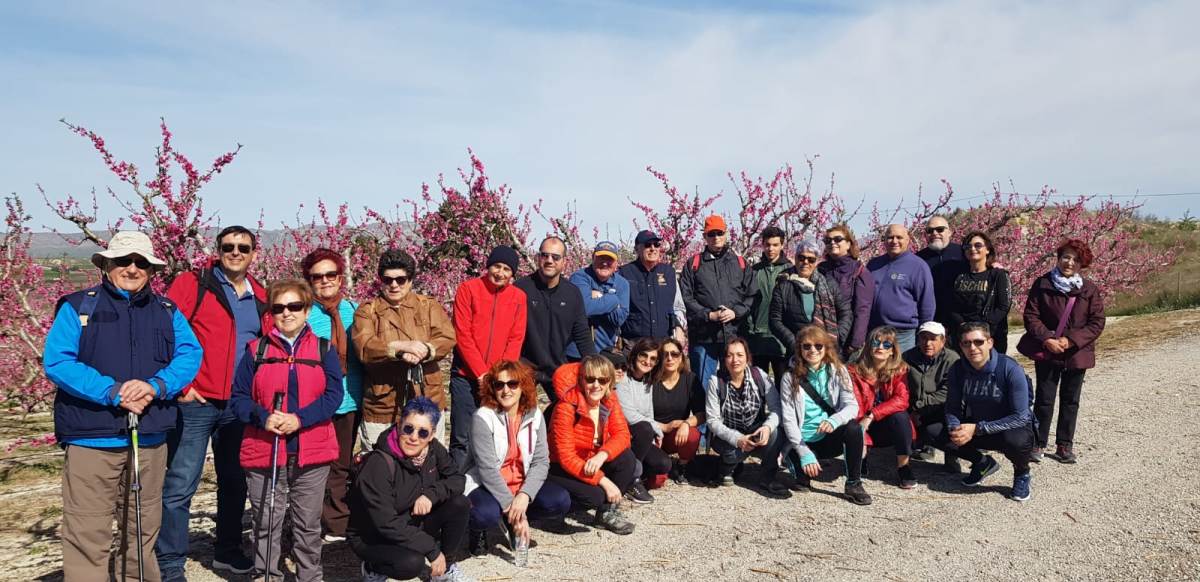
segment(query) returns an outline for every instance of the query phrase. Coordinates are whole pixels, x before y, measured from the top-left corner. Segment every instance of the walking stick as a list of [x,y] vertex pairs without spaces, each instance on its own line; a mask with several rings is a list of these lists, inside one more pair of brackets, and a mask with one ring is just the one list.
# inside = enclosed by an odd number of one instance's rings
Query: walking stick
[[[270,529],[273,525],[273,517],[275,505],[275,491],[278,475],[278,466],[277,462],[280,440],[280,435],[275,434],[272,447],[271,458],[271,475],[269,491],[270,495],[268,503],[267,537],[266,562],[264,576],[266,582],[270,582],[272,565],[271,561],[272,555],[272,544],[270,540],[271,534]],[[284,392],[275,392],[272,411],[281,411]]]
[[138,580],[144,582],[143,550],[142,537],[141,489],[139,463],[139,416],[130,411],[127,416],[132,446],[132,477],[130,487],[134,495],[136,532]]

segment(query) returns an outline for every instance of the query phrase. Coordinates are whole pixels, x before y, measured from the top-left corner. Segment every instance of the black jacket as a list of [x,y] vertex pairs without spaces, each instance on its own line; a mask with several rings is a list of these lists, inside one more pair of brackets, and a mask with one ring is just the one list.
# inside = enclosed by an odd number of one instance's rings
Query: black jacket
[[929,266],[934,285],[935,307],[935,321],[948,325],[954,282],[958,275],[967,269],[967,265],[961,244],[956,243],[950,243],[940,252],[927,247],[916,253],[918,257],[924,260]]
[[566,347],[574,342],[582,357],[597,353],[592,336],[580,290],[564,277],[560,277],[559,284],[553,288],[549,288],[534,274],[518,280],[515,285],[526,293],[527,305],[527,326],[521,354],[535,369],[537,382],[546,386],[550,386],[553,372],[567,361],[565,353]]
[[350,518],[347,535],[368,544],[388,544],[402,547],[421,553],[431,562],[442,552],[438,540],[426,533],[421,526],[422,518],[411,516],[412,507],[419,496],[425,495],[435,506],[453,497],[464,495],[465,479],[442,444],[436,440],[431,440],[426,461],[418,468],[408,459],[400,458],[393,453],[387,441],[397,428],[393,426],[380,435],[372,452],[366,455],[357,471],[349,500]]
[[[749,313],[753,294],[753,272],[750,266],[727,246],[719,255],[714,255],[707,250],[700,253],[698,262],[694,256],[688,259],[682,271],[680,286],[688,321],[688,334],[690,342],[700,344],[721,344],[737,335],[739,324]],[[707,319],[709,314],[722,306],[734,310],[735,320],[725,324]]]
[[807,317],[803,310],[801,284],[791,278],[795,271],[791,269],[780,277],[775,287],[770,306],[770,329],[775,336],[786,348],[789,354],[795,354],[795,333],[805,326],[814,323],[821,326],[832,335],[836,335],[839,348],[845,346],[850,334],[854,320],[851,303],[848,297],[842,297],[837,284],[817,271],[812,274],[811,279],[815,287],[813,294],[814,304],[812,318]]

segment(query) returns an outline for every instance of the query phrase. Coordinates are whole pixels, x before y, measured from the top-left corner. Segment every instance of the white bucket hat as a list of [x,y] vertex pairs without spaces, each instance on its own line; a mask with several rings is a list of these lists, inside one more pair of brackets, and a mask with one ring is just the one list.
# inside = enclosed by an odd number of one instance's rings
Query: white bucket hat
[[152,266],[161,267],[167,265],[164,261],[154,255],[151,240],[146,234],[138,231],[120,231],[113,235],[106,250],[95,252],[91,258],[91,262],[99,268],[104,269],[104,259],[113,259],[135,254],[139,255],[146,259]]

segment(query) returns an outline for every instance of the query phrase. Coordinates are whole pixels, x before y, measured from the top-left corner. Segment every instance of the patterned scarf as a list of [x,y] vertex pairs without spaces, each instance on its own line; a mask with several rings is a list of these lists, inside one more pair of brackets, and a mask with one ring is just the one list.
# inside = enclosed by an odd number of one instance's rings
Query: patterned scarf
[[1054,287],[1059,291],[1065,294],[1069,294],[1073,291],[1081,289],[1083,284],[1083,280],[1080,274],[1076,273],[1073,277],[1065,277],[1056,265],[1049,274],[1050,280]]

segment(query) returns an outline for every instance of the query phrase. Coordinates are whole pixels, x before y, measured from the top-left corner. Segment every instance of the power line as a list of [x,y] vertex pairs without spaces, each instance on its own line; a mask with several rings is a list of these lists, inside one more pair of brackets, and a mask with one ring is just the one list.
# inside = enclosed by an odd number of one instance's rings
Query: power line
[[[1032,199],[1043,196],[1050,198],[1065,198],[1074,199],[1082,197],[1087,198],[1148,198],[1171,197],[1200,196],[1200,192],[1179,192],[1175,193],[1135,194],[1040,194],[1026,195]],[[950,200],[951,203],[987,198],[993,198],[997,195],[994,193],[989,193],[963,197],[953,196]],[[923,207],[915,205],[913,206],[900,207],[896,210],[917,210]],[[1007,193],[1000,193],[1001,198],[1009,194]]]

